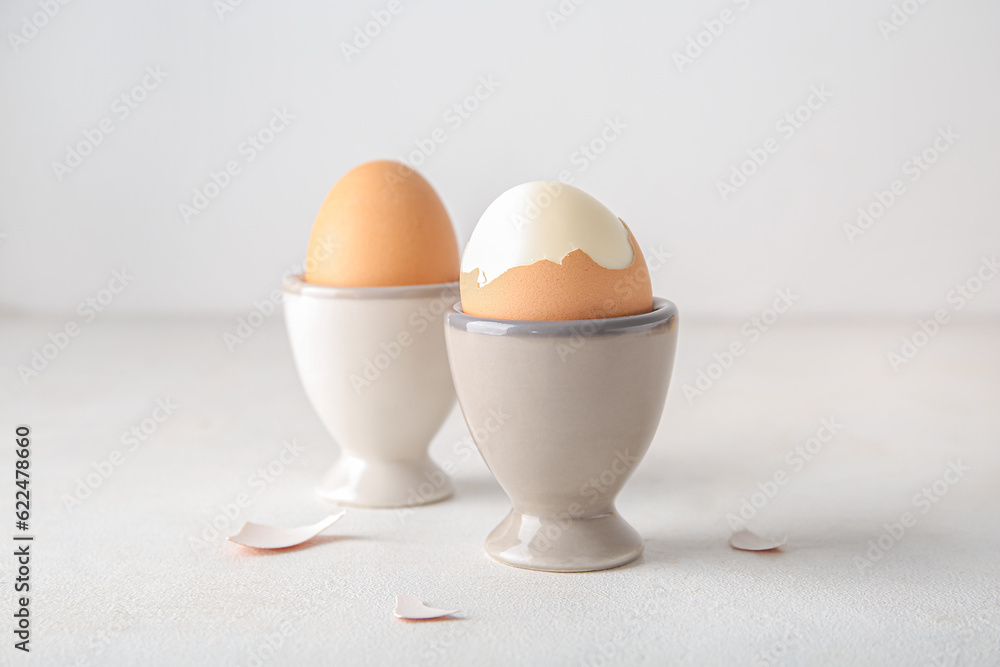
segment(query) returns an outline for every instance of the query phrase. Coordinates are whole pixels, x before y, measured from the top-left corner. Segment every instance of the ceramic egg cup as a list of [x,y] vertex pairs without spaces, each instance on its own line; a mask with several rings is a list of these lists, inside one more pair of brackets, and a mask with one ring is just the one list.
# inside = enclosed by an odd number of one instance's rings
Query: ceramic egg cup
[[448,365],[442,322],[446,310],[457,301],[458,283],[389,287],[332,287],[308,284],[299,276],[289,276],[283,283],[286,324],[296,366],[308,397],[324,425],[341,447],[341,456],[316,489],[322,498],[344,505],[379,508],[419,505],[441,500],[454,493],[450,478],[428,457],[428,446],[452,407],[455,396]]
[[[671,302],[656,298],[651,313],[599,320],[555,321],[496,320],[466,315],[458,303],[449,311],[445,326],[449,358],[459,404],[485,462],[511,500],[513,509],[488,537],[485,551],[503,564],[528,569],[558,572],[593,571],[621,566],[638,557],[644,548],[641,536],[616,512],[614,500],[650,444],[661,418],[673,365],[678,326],[677,309]],[[511,416],[492,433],[482,426],[498,408]]]

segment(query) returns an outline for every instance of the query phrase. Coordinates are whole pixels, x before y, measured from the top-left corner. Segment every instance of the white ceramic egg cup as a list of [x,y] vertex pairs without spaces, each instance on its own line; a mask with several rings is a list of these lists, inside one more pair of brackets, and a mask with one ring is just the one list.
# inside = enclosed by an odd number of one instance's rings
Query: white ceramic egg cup
[[[462,312],[459,303],[448,313],[446,327],[448,351],[457,394],[466,421],[486,464],[512,501],[512,510],[487,538],[486,553],[502,563],[521,568],[557,572],[577,572],[614,568],[636,559],[643,551],[642,537],[617,513],[614,500],[649,447],[660,420],[672,371],[678,331],[677,308],[667,300],[656,299],[651,313],[598,320],[560,321],[515,321],[473,317]],[[507,415],[503,424],[489,429],[490,418],[499,411]]]
[[322,422],[341,447],[341,456],[316,489],[321,497],[346,506],[385,508],[421,505],[441,500],[454,493],[450,478],[428,457],[428,446],[451,409],[455,396],[449,369],[442,322],[445,312],[458,300],[458,283],[389,287],[332,287],[308,284],[299,276],[288,276],[283,283],[285,319],[293,355],[304,389]]

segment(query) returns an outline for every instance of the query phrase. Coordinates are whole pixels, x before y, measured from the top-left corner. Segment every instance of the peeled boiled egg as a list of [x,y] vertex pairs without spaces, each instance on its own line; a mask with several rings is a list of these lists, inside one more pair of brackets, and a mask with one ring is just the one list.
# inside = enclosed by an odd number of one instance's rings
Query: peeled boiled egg
[[315,219],[307,251],[304,279],[309,283],[332,286],[389,286],[431,284],[453,282],[459,278],[459,256],[457,240],[448,213],[434,189],[420,174],[402,163],[382,160],[365,163],[347,172],[329,191]]
[[534,181],[517,186],[501,194],[485,211],[474,230],[462,257],[460,285],[462,310],[472,316],[516,320],[568,320],[619,317],[652,311],[652,288],[644,257],[626,224],[596,198],[574,186],[556,181]]

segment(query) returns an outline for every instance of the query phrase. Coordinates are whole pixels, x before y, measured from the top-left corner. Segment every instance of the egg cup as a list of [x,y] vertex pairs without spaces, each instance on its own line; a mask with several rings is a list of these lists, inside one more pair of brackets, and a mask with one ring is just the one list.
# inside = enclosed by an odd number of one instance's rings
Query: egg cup
[[[678,325],[677,309],[670,301],[655,299],[651,313],[598,320],[554,321],[499,320],[470,316],[457,303],[447,315],[446,338],[454,383],[463,414],[484,460],[512,502],[512,510],[487,538],[485,552],[501,563],[527,569],[557,572],[577,572],[614,568],[636,559],[644,549],[641,536],[617,512],[613,501],[649,447],[660,420],[673,367]],[[486,423],[498,413],[505,415],[503,423],[491,429]]]
[[373,508],[386,508],[420,505],[442,500],[454,493],[450,478],[428,457],[428,446],[453,406],[455,395],[448,364],[442,324],[445,311],[458,300],[458,283],[380,287],[330,287],[306,283],[301,276],[289,276],[283,282],[286,325],[297,370],[310,401],[324,425],[341,447],[341,456],[316,489],[321,497],[339,504]]

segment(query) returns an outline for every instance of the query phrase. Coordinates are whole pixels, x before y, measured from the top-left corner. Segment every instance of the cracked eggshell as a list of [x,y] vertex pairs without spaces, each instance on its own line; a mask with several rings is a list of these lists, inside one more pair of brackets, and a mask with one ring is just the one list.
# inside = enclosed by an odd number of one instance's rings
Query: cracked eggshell
[[420,599],[415,596],[409,595],[397,595],[393,612],[395,617],[404,620],[426,620],[445,617],[455,614],[458,610],[444,610],[432,608],[425,605]]
[[652,290],[649,273],[642,253],[628,227],[597,199],[576,187],[556,181],[535,181],[507,190],[490,205],[475,228],[462,258],[460,287],[463,311],[473,316],[517,320],[570,320],[617,317],[649,312],[652,308]]
[[299,545],[318,535],[339,520],[347,511],[341,511],[314,524],[300,527],[278,527],[246,522],[237,533],[227,539],[243,546],[261,549],[281,549]]
[[787,538],[783,538],[778,540],[762,537],[746,529],[742,529],[733,533],[730,539],[730,545],[735,549],[749,551],[767,551],[777,549],[783,546],[787,543]]

